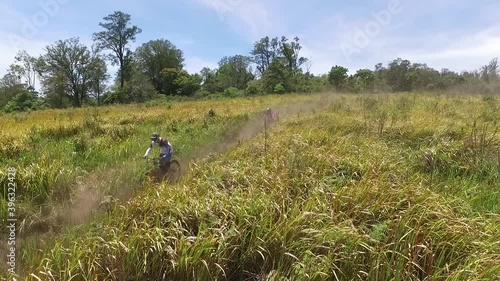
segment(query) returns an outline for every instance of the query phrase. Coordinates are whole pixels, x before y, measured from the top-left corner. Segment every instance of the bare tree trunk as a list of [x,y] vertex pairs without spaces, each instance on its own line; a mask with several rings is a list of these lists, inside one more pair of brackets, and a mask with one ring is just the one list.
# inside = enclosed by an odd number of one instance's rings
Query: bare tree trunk
[[120,58],[120,86],[119,99],[122,104],[123,102],[123,97],[124,79],[124,59],[122,58]]
[[100,82],[98,78],[97,80],[97,105],[99,108],[100,104]]

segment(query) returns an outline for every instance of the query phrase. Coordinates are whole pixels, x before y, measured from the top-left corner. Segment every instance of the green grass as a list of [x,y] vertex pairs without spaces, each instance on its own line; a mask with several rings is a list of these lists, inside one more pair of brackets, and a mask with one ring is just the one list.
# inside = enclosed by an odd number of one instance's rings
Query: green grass
[[[430,94],[408,94],[404,95],[339,95],[323,102],[328,108],[303,115],[298,108],[269,128],[266,136],[262,133],[219,156],[193,160],[191,168],[179,184],[155,186],[138,190],[136,197],[101,220],[67,229],[61,236],[45,244],[33,241],[22,249],[21,264],[26,280],[70,280],[212,280],[494,280],[500,276],[500,239],[498,142],[496,131],[499,104],[497,100],[466,96],[438,96]],[[186,156],[209,139],[244,121],[245,115],[215,120],[218,129],[203,135],[203,124],[179,123],[182,133],[177,134],[181,152]],[[154,128],[146,124],[137,135],[142,135]],[[98,164],[108,157],[94,159]],[[123,152],[123,164],[128,154]]]
[[[168,137],[175,147],[175,156],[187,160],[207,152],[200,152],[199,148],[218,141],[220,137],[237,128],[247,120],[249,115],[263,110],[265,105],[283,101],[281,97],[270,97],[265,98],[233,100],[222,102],[191,102],[152,106],[143,105],[86,109],[51,110],[22,115],[23,118],[7,115],[2,117],[7,125],[1,139],[0,152],[0,184],[7,186],[7,167],[16,167],[18,173],[16,180],[19,187],[16,193],[16,199],[25,203],[26,208],[18,210],[19,220],[29,218],[39,206],[67,203],[72,197],[76,186],[80,185],[79,178],[92,174],[94,178],[107,175],[107,170],[118,170],[129,176],[118,179],[114,186],[105,188],[103,192],[108,193],[120,187],[122,182],[138,187],[145,176],[146,163],[141,158],[149,144],[149,136],[155,130]],[[0,219],[5,219],[6,197],[2,196],[0,200],[1,213]],[[17,134],[8,134],[15,125],[9,126],[11,122],[18,123],[19,128]],[[289,102],[311,99],[306,96],[295,96]],[[127,173],[126,169],[133,170],[135,174]]]

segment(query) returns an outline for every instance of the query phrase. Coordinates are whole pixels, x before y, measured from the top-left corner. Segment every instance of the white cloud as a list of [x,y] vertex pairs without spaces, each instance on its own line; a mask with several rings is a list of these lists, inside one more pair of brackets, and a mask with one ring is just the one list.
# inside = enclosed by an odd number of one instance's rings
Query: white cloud
[[3,1],[5,2],[0,2],[0,26],[2,29],[6,29],[13,24],[16,19],[20,18],[21,15],[18,12],[11,8],[11,3],[10,5],[8,1]]
[[[386,64],[390,61],[399,57],[415,62],[423,62],[436,69],[447,68],[456,71],[476,69],[495,57],[500,56],[500,27],[483,22],[495,20],[500,8],[500,3],[483,4],[477,8],[482,15],[473,25],[458,18],[456,27],[449,23],[452,13],[460,9],[465,10],[471,7],[470,0],[420,0],[400,0],[402,11],[392,14],[389,20],[375,19],[374,14],[389,10],[389,2],[398,0],[380,0],[371,12],[361,9],[359,13],[342,13],[335,3],[331,5],[332,11],[329,18],[307,17],[307,10],[304,17],[291,16],[287,13],[299,8],[284,0],[267,1],[263,0],[246,1],[242,0],[192,0],[193,2],[211,9],[238,35],[247,40],[250,50],[255,41],[265,36],[279,36],[284,35],[291,39],[298,35],[302,46],[301,55],[312,60],[311,71],[316,74],[327,73],[336,64],[348,67],[351,73],[361,68],[373,69],[376,63]],[[0,75],[4,74],[7,67],[13,62],[16,52],[20,49],[26,49],[31,55],[40,55],[44,46],[53,43],[52,38],[60,39],[69,38],[63,29],[51,35],[49,30],[44,29],[37,36],[25,41],[18,47],[9,43],[0,46]],[[17,23],[22,24],[21,15],[11,8],[15,0],[2,0],[0,6],[0,41],[10,42],[6,40],[9,30],[21,35],[21,27],[11,27]],[[186,69],[191,73],[197,73],[204,67],[217,68],[217,62],[200,54],[189,55],[185,53]],[[361,47],[355,43],[366,31],[367,26],[373,27],[378,22],[380,29],[368,38],[367,44]],[[182,49],[190,49],[195,41],[181,36],[172,42]],[[345,56],[342,47],[347,44],[360,49],[349,57]],[[417,26],[421,21],[425,27],[428,20],[436,21],[436,26],[431,30],[432,26],[427,25],[426,33]],[[86,38],[81,41],[89,47],[92,43],[90,38]],[[110,66],[110,71],[113,76],[117,67]],[[147,10],[141,10],[141,14],[147,14]],[[291,30],[292,23],[295,29]],[[133,49],[140,43],[136,43]]]
[[44,48],[48,45],[53,43],[56,39],[52,40],[53,37],[58,39],[64,38],[64,31],[58,32],[53,32],[47,27],[50,23],[59,13],[62,7],[72,0],[55,0],[37,1],[35,5],[34,13],[30,14],[23,13],[15,8],[15,0],[4,0],[0,5],[0,41],[4,43],[0,47],[0,77],[6,74],[8,68],[14,61],[14,57],[19,51],[24,50],[33,56],[38,56],[42,54]]
[[185,65],[185,69],[191,74],[198,73],[205,67],[209,67],[207,68],[213,69],[218,67],[218,63],[216,62],[205,60],[201,58],[197,57],[187,57],[184,63]]
[[[51,38],[39,39],[28,39],[15,33],[10,32],[6,32],[0,31],[0,41],[7,43],[0,45],[0,75],[5,74],[3,73],[8,67],[8,66],[14,62],[14,58],[17,53],[22,50],[26,50],[28,54],[35,57],[43,54],[46,46],[54,44],[56,41],[61,40],[69,39],[69,36],[60,36],[63,34],[55,34],[49,37]],[[93,45],[92,39],[88,36],[84,37],[79,37],[81,43],[89,48]]]
[[[376,39],[369,47],[362,49],[360,53],[352,56],[352,60],[348,61],[342,54],[338,47],[340,40],[330,37],[312,39],[314,44],[303,43],[304,47],[301,54],[306,57],[311,57],[313,61],[311,71],[317,74],[325,73],[335,64],[346,66],[352,73],[361,68],[374,69],[375,64],[380,63],[386,64],[394,59],[399,58],[407,59],[413,62],[425,63],[438,70],[445,68],[458,72],[477,69],[488,62],[493,58],[500,57],[500,33],[493,32],[494,28],[480,31],[461,32],[461,36],[456,36],[455,32],[443,32],[421,37],[411,37],[407,36],[395,37],[386,36]],[[304,40],[308,42],[312,40]]]
[[215,10],[220,19],[234,29],[236,33],[245,37],[248,41],[252,43],[261,38],[272,33],[284,31],[283,20],[283,12],[275,13],[276,9],[273,8],[273,1],[257,0],[252,1],[236,0],[195,0],[202,4]]
[[[500,55],[500,33],[498,28],[493,26],[473,29],[465,24],[455,27],[450,27],[442,15],[449,10],[466,9],[471,2],[464,0],[422,1],[400,0],[379,1],[379,6],[362,18],[338,12],[326,19],[311,19],[305,22],[298,36],[302,46],[301,55],[312,60],[311,71],[316,74],[326,73],[336,64],[346,66],[352,73],[361,68],[373,69],[377,63],[385,64],[399,57],[415,62],[423,62],[436,69],[447,68],[456,71],[476,69],[491,59]],[[284,18],[276,15],[286,15],[288,7],[279,6],[275,1],[210,0],[195,0],[205,5],[211,7],[224,16],[222,19],[240,33],[245,33],[250,42],[267,35],[296,33],[283,27]],[[440,24],[430,33],[426,34],[411,25],[429,19],[438,20]],[[492,9],[498,11],[500,4],[477,6],[488,15],[493,15]],[[351,55],[346,55],[348,50],[355,50]],[[396,4],[391,7],[391,2]],[[367,39],[364,43],[361,39]],[[350,45],[351,49],[345,48]]]
[[8,43],[0,45],[0,76],[5,75],[9,66],[14,62],[16,54],[21,50],[26,50],[29,54],[33,56],[37,56],[43,52],[43,49],[50,43],[42,40],[27,40],[13,33],[5,32],[0,32],[0,40]]
[[438,32],[424,36],[413,38],[409,36],[403,37],[396,37],[392,39],[392,45],[386,51],[392,55],[392,59],[399,57],[407,59],[413,62],[426,63],[430,66],[438,70],[445,68],[458,72],[465,70],[475,70],[486,64],[492,59],[500,56],[500,24],[487,27],[471,29],[463,28],[459,30],[453,30]]

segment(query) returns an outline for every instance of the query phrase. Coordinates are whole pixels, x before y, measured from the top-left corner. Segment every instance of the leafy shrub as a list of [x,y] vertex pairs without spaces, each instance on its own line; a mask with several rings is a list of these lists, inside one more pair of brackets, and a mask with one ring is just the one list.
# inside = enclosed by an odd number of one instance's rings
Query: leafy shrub
[[286,90],[282,83],[278,83],[280,84],[275,85],[274,89],[274,93],[281,94],[286,92]]
[[245,92],[246,95],[258,95],[263,93],[262,85],[257,81],[250,81],[247,85]]
[[145,102],[144,105],[147,107],[151,107],[160,105],[164,105],[168,103],[169,103],[169,99],[167,96],[163,95],[155,95],[155,97],[154,98],[150,100]]
[[238,97],[243,96],[243,92],[240,90],[234,87],[230,87],[224,91],[224,96],[231,97]]
[[35,93],[25,92],[21,92],[12,98],[12,100],[7,103],[2,109],[7,113],[22,111],[39,110],[47,109],[48,107],[44,99],[37,97]]

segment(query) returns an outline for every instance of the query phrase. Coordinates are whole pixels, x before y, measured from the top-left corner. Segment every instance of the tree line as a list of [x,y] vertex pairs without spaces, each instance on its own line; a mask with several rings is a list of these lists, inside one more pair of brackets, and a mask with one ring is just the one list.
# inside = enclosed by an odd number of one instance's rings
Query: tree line
[[[92,46],[85,46],[78,37],[59,40],[45,48],[43,54],[35,57],[22,50],[18,52],[6,75],[0,81],[0,109],[6,112],[55,108],[94,106],[105,104],[146,102],[168,96],[182,96],[198,98],[217,97],[231,97],[277,93],[282,94],[298,92],[307,93],[327,91],[363,92],[456,91],[484,94],[496,93],[500,89],[498,60],[494,58],[488,64],[477,70],[458,73],[445,69],[439,71],[420,63],[412,63],[408,60],[398,58],[385,65],[379,63],[372,69],[360,69],[351,75],[346,67],[334,65],[327,74],[313,75],[310,71],[312,61],[299,55],[302,48],[297,37],[290,39],[284,36],[271,38],[267,36],[256,41],[247,56],[240,54],[221,58],[216,69],[205,67],[198,73],[189,74],[185,69],[183,52],[167,39],[156,39],[144,43],[134,50],[130,50],[130,44],[136,41],[136,37],[143,29],[131,24],[131,15],[118,11],[106,16],[98,25],[101,30],[94,33]],[[116,78],[112,82],[107,63],[118,66]]]

